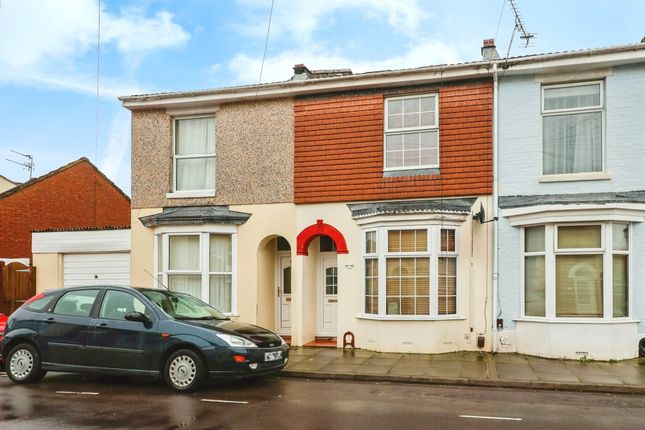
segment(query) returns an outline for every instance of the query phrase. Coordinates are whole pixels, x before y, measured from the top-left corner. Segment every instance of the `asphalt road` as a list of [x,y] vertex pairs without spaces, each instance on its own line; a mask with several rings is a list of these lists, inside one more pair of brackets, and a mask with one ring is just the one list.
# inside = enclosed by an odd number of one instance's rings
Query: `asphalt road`
[[85,376],[64,374],[50,374],[41,383],[22,386],[12,384],[6,376],[0,376],[0,429],[24,430],[39,429],[55,430],[60,429],[294,429],[459,429],[467,428],[496,429],[645,429],[645,396],[526,391],[522,390],[468,388],[382,383],[331,381],[313,381],[277,378],[211,385],[194,394],[174,394],[160,382],[122,378]]

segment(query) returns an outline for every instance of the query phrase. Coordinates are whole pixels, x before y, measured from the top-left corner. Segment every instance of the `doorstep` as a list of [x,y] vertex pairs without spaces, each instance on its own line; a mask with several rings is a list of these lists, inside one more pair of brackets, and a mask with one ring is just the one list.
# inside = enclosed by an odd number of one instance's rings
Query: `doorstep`
[[303,346],[307,347],[311,347],[332,348],[337,348],[337,338],[335,337],[316,337],[315,340],[308,343]]

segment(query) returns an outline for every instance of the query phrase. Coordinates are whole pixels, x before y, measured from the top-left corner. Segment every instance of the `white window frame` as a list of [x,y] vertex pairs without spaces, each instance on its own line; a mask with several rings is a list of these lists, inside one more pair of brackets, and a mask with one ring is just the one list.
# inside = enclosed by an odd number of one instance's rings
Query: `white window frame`
[[[373,227],[362,230],[362,277],[361,306],[359,318],[368,319],[391,320],[446,320],[465,319],[460,315],[461,295],[461,289],[460,264],[461,260],[459,243],[460,239],[459,225],[451,224],[425,224],[421,225],[392,225]],[[430,261],[430,309],[428,315],[387,315],[386,284],[387,273],[386,262],[388,258],[420,258],[427,257]],[[451,257],[456,258],[456,314],[438,314],[438,257]],[[388,232],[391,230],[401,231],[406,230],[427,230],[427,252],[388,252]],[[369,314],[365,312],[365,291],[366,287],[365,276],[365,261],[371,258],[376,258],[378,262],[378,314]],[[441,252],[440,233],[442,229],[455,230],[455,252]],[[366,233],[376,231],[377,237],[377,254],[366,254]]]
[[[591,221],[589,222],[565,222],[530,224],[522,225],[521,232],[521,265],[520,270],[521,286],[520,290],[521,320],[530,321],[581,323],[616,322],[632,321],[633,307],[632,247],[633,247],[631,222],[625,221]],[[556,317],[556,265],[555,261],[557,255],[603,255],[603,317]],[[545,317],[527,316],[525,312],[525,255],[538,255],[542,253],[525,253],[525,229],[529,227],[541,226],[545,227]],[[564,226],[584,226],[587,225],[601,225],[601,248],[566,248],[562,249],[557,247],[558,233],[558,228]],[[613,317],[613,256],[616,254],[628,255],[628,278],[629,284],[627,290],[627,317]],[[626,224],[629,230],[628,235],[628,250],[613,250],[613,231],[612,224]]]
[[[604,108],[605,110],[605,92],[603,80],[593,80],[591,81],[583,81],[571,83],[553,84],[545,84],[541,86],[541,98],[540,102],[541,120],[541,129],[540,127],[542,149],[541,158],[541,170],[542,178],[557,177],[561,177],[566,180],[567,177],[571,177],[583,175],[587,175],[602,174],[605,170],[605,150],[605,129],[606,131]],[[601,167],[600,171],[594,171],[571,173],[564,173],[544,174],[544,118],[551,116],[560,116],[568,114],[593,113],[600,111],[601,117],[601,130],[600,134],[601,142]],[[594,106],[589,106],[577,108],[559,109],[545,109],[545,91],[551,89],[581,86],[595,85],[599,84],[600,93],[599,96],[599,104]],[[597,179],[609,179],[603,177]]]
[[[172,172],[173,179],[172,186],[172,192],[166,196],[172,198],[195,197],[201,197],[214,196],[216,187],[217,158],[217,146],[216,123],[215,115],[209,115],[200,115],[182,116],[173,118],[173,136],[172,155],[173,159]],[[176,147],[177,135],[176,130],[178,121],[196,119],[202,118],[213,118],[213,125],[215,128],[215,147],[213,153],[183,155],[179,157],[176,153]],[[215,165],[215,174],[212,180],[212,188],[196,190],[177,190],[177,164],[178,160],[191,159],[203,159],[205,158],[213,158]]]
[[[417,94],[395,97],[386,97],[384,100],[384,126],[383,149],[383,171],[394,171],[411,170],[439,168],[440,152],[439,119],[439,92],[432,92],[430,93]],[[387,168],[386,155],[386,141],[388,135],[392,135],[412,133],[422,132],[425,131],[436,131],[437,135],[437,164],[402,167],[393,167]],[[419,98],[433,96],[435,103],[435,125],[430,127],[426,126],[393,128],[391,130],[388,126],[389,111],[388,102],[394,100],[402,100]]]
[[[156,280],[161,279],[162,285],[155,281],[154,286],[160,288],[168,288],[168,275],[201,275],[201,297],[197,297],[206,303],[210,303],[210,275],[231,275],[231,312],[224,312],[229,316],[237,316],[237,232],[235,226],[222,226],[200,230],[189,227],[159,228],[155,230],[154,245],[154,271]],[[170,236],[199,236],[200,257],[198,270],[168,270],[169,240]],[[211,234],[231,235],[232,258],[231,265],[231,272],[211,272],[209,266],[210,238]],[[159,262],[159,245],[162,250],[161,256],[163,261]]]
[[[381,295],[379,257],[379,246],[381,241],[379,235],[379,229],[367,229],[362,231],[363,237],[363,257],[362,283],[363,287],[362,292],[362,301],[361,305],[363,314],[372,316],[379,315]],[[376,260],[377,267],[379,271],[378,276],[376,277],[378,285],[377,294],[378,303],[377,306],[377,313],[367,313],[365,309],[366,300],[367,296],[366,291],[367,284],[366,283],[366,272],[367,260]],[[367,237],[368,233],[374,233],[376,243],[375,252],[367,252]]]

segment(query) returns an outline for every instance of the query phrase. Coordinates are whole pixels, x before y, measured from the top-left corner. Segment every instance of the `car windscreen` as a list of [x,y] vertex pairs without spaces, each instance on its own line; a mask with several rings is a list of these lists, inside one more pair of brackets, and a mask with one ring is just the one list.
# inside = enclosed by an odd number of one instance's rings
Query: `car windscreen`
[[228,317],[195,297],[186,294],[168,291],[151,290],[140,292],[154,303],[166,313],[174,318],[179,319],[227,320]]

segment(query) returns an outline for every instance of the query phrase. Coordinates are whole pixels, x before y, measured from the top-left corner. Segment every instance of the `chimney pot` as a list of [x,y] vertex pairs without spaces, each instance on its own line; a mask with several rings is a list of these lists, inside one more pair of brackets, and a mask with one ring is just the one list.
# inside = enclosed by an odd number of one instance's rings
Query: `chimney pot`
[[484,39],[483,42],[483,47],[495,47],[495,43],[494,39],[490,38],[492,39]]
[[481,50],[482,60],[487,61],[493,60],[501,58],[500,57],[496,49],[495,43],[494,39],[484,39]]

